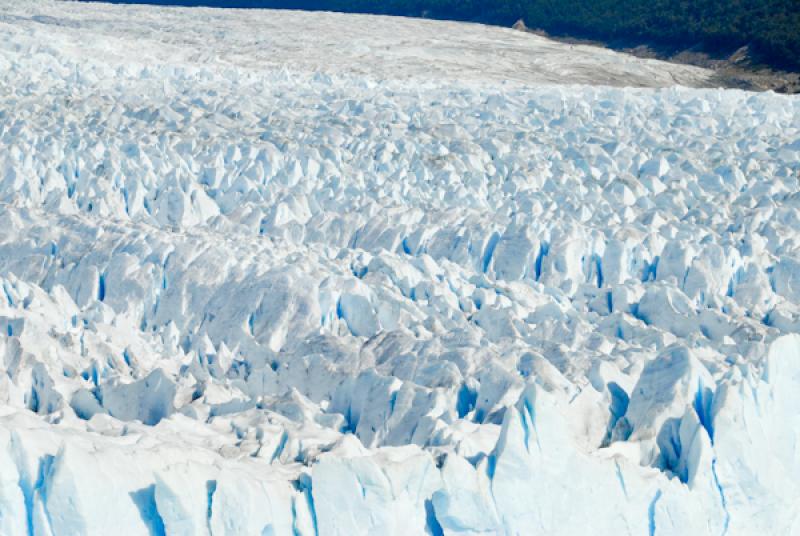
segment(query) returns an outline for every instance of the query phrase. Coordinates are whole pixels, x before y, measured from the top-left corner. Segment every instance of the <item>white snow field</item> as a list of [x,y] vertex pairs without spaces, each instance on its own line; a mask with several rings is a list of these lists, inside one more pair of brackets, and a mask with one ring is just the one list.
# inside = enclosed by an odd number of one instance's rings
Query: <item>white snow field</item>
[[511,30],[417,20],[315,13],[154,8],[4,0],[0,1],[0,492],[0,535],[21,535],[732,535],[800,535],[800,159],[800,97],[687,87],[708,84],[709,72],[556,43]]

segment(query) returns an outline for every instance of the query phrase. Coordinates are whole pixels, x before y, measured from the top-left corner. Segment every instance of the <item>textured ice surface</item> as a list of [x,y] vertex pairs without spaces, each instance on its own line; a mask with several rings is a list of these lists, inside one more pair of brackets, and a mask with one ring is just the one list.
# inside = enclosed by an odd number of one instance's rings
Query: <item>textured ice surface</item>
[[620,89],[601,85],[653,86],[705,84],[707,72],[561,44],[501,29],[402,19],[282,12],[164,9],[8,1],[0,4],[0,489],[0,534],[462,535],[471,534],[800,534],[800,303],[800,99],[776,95],[686,88]]

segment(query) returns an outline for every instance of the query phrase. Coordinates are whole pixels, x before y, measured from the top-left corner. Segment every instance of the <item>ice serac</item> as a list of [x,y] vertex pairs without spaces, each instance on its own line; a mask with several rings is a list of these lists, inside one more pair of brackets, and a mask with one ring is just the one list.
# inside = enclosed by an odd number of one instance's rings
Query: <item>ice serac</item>
[[0,1],[0,534],[287,535],[367,534],[428,535],[705,535],[800,534],[798,439],[800,391],[799,101],[797,97],[705,88],[712,73],[498,28],[427,20],[292,11],[175,9],[94,3]]
[[[516,406],[507,412],[500,438],[493,453],[475,467],[460,458],[448,459],[442,471],[444,487],[434,495],[434,505],[445,534],[471,533],[476,534],[572,534],[590,525],[601,534],[646,532],[658,522],[664,533],[717,534],[725,519],[721,509],[686,501],[695,488],[694,480],[688,484],[654,469],[643,471],[624,456],[626,449],[615,449],[605,453],[589,453],[579,447],[570,432],[562,409],[550,393],[537,386],[530,386],[525,392]],[[710,458],[706,457],[709,481],[712,486]],[[697,485],[699,498],[707,491]],[[576,476],[568,479],[573,470]]]
[[[714,450],[716,454],[715,472],[721,493],[725,496],[726,507],[730,513],[731,527],[744,527],[753,532],[774,530],[789,534],[800,531],[800,524],[791,502],[798,492],[797,477],[800,468],[797,455],[798,419],[796,409],[800,376],[800,336],[789,335],[777,339],[770,347],[765,361],[760,369],[733,370],[720,386],[714,406]],[[772,499],[768,505],[761,505],[752,498],[769,495]]]
[[615,432],[616,436],[638,445],[641,451],[641,462],[662,467],[674,467],[682,452],[675,448],[680,442],[682,420],[689,409],[693,410],[698,423],[703,425],[709,434],[713,430],[711,413],[715,384],[710,374],[688,348],[681,346],[670,346],[646,365],[633,389],[625,416],[617,422]]
[[440,487],[441,476],[430,455],[413,446],[399,447],[385,447],[374,453],[349,457],[333,456],[323,456],[312,471],[312,492],[319,535],[370,534],[378,533],[390,535],[413,534],[435,534],[439,524],[428,504],[434,491]]
[[11,432],[4,428],[0,433],[0,487],[0,531],[9,534],[24,534],[27,529],[28,520],[26,499],[21,484],[23,480],[12,454],[11,447]]
[[[607,460],[594,462],[585,454],[578,451],[568,429],[563,413],[556,398],[539,387],[532,386],[526,389],[516,407],[508,411],[498,443],[488,462],[492,495],[500,522],[495,531],[507,534],[521,534],[531,532],[545,534],[569,534],[591,525],[602,533],[612,534],[629,528],[636,533],[636,519],[631,527],[625,513],[636,507],[628,502],[642,501],[646,495],[634,478],[621,477],[620,466]],[[602,515],[603,511],[615,510],[621,513],[615,516]],[[639,518],[639,530],[643,528],[644,518]],[[564,477],[574,472],[574,477]]]

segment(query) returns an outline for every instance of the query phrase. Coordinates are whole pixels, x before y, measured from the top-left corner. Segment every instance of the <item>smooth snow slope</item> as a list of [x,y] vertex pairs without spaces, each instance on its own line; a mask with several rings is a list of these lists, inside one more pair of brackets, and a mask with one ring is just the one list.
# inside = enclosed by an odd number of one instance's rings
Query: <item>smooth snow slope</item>
[[656,85],[704,83],[705,72],[478,26],[372,17],[282,12],[188,10],[4,0],[0,12],[0,367],[0,534],[353,535],[800,534],[800,336],[800,144],[800,98],[689,88],[623,89],[574,83]]
[[677,84],[692,86],[707,84],[713,72],[701,68],[642,59],[600,48],[559,43],[532,34],[482,25],[363,15],[282,11],[156,8],[145,6],[76,6],[69,2],[61,4],[4,1],[0,21],[8,24],[26,45],[58,49],[78,61],[95,60],[109,65],[158,64],[205,66],[219,70],[245,68],[259,71],[283,68],[294,71],[363,76],[375,79],[454,79],[494,84],[510,81],[529,83],[607,84],[617,86],[662,87]]

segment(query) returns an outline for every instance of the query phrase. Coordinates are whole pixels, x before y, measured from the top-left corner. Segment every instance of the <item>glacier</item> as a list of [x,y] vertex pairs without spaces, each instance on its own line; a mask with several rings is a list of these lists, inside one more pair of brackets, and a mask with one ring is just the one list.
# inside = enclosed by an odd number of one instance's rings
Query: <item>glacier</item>
[[0,535],[558,535],[593,534],[704,535],[800,534],[800,98],[713,88],[711,72],[479,25],[328,13],[195,9],[0,0],[0,426]]

